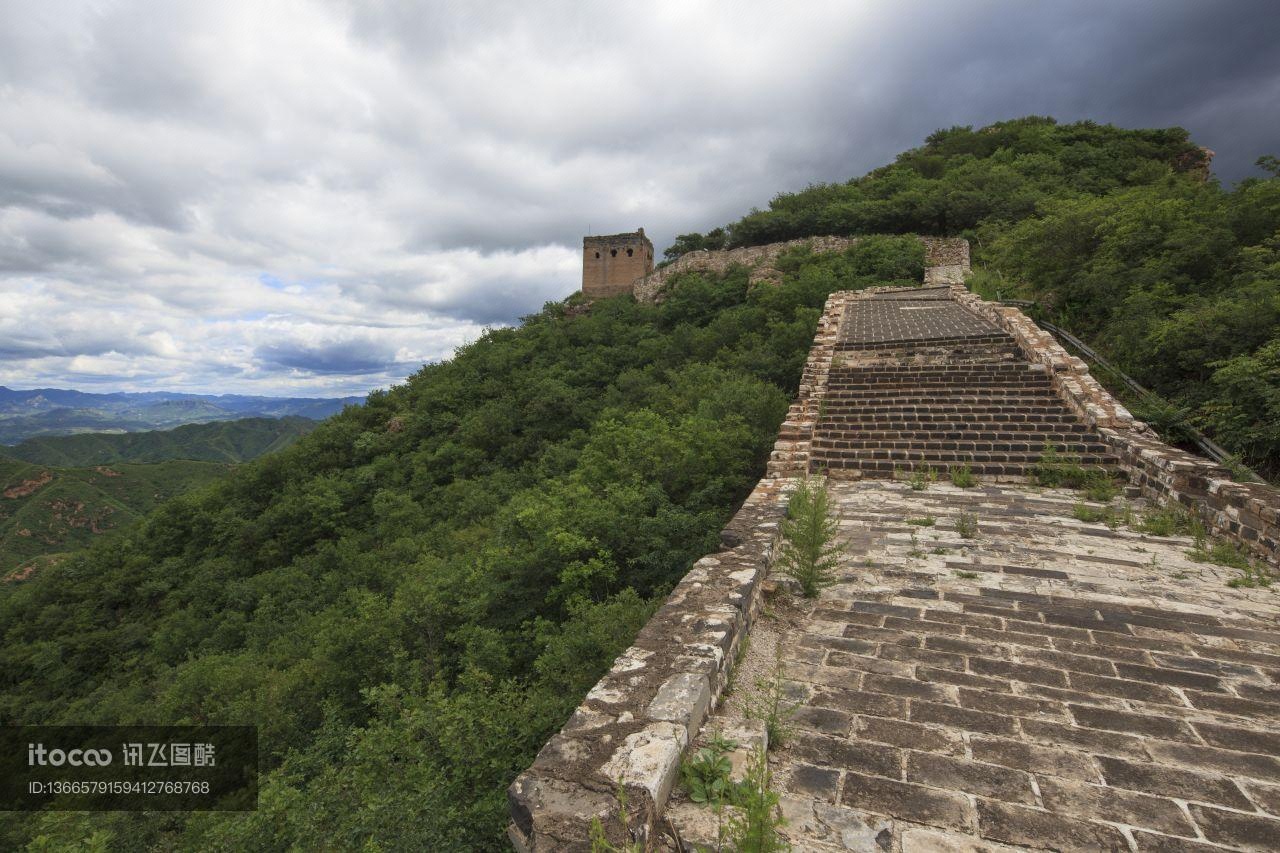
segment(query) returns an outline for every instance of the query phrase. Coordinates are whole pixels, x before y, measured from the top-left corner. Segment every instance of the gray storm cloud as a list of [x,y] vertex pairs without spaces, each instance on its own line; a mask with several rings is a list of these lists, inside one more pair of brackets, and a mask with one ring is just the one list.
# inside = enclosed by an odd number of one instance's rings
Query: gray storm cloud
[[1279,153],[1280,29],[1271,2],[995,2],[803,3],[724,2],[447,4],[231,0],[206,4],[49,2],[0,5],[0,384],[337,395],[391,384],[496,324],[508,323],[576,289],[580,235],[645,227],[662,249],[677,233],[722,225],[781,191],[862,174],[939,128],[1039,113],[1137,126],[1183,125],[1215,152],[1221,178],[1239,180],[1260,154]]

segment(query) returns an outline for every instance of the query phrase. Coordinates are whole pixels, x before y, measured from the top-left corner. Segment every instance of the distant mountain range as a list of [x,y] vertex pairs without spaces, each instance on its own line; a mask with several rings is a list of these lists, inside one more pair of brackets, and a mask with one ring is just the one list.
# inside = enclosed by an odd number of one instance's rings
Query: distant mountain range
[[153,463],[176,459],[228,463],[245,462],[284,448],[316,427],[318,421],[296,416],[281,418],[248,418],[237,420],[185,425],[168,430],[127,433],[94,433],[30,438],[15,446],[0,449],[3,456],[34,464],[67,467],[94,466],[121,463]]
[[172,428],[187,424],[255,418],[299,417],[320,420],[337,413],[347,405],[363,403],[364,397],[322,398],[284,398],[238,395],[201,395],[170,392],[123,392],[103,394],[61,389],[14,390],[0,385],[0,445],[13,445],[33,437],[101,433],[129,433]]

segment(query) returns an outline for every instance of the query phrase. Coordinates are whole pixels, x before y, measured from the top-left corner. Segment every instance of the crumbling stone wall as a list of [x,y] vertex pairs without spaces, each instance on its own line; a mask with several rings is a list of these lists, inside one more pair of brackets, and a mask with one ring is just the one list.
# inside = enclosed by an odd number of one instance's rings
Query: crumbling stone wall
[[[764,281],[779,282],[782,274],[774,265],[779,255],[792,248],[807,246],[815,253],[840,252],[857,243],[858,237],[823,236],[720,251],[699,250],[687,253],[668,265],[637,279],[630,288],[638,301],[661,301],[667,282],[676,275],[690,271],[701,271],[721,274],[735,266],[749,267],[749,282],[753,285]],[[960,281],[969,269],[969,243],[961,238],[921,237],[925,249],[926,283]]]
[[[542,748],[535,761],[509,788],[510,839],[518,851],[586,851],[592,818],[600,818],[614,843],[651,839],[677,776],[682,753],[725,687],[736,655],[761,604],[761,587],[769,566],[790,480],[766,479],[760,482],[721,535],[725,548],[698,561],[609,671],[590,691],[565,726]],[[619,783],[627,787],[630,837],[625,837],[614,794]]]

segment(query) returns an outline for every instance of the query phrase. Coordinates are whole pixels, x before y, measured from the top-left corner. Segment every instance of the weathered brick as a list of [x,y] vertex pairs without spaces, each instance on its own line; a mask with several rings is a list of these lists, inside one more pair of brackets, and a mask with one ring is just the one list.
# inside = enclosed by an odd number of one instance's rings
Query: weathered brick
[[966,627],[964,636],[981,640],[1042,648],[1050,648],[1050,637],[1043,635],[1018,632],[1000,631],[984,628]]
[[843,805],[928,825],[967,830],[973,825],[968,798],[962,794],[919,785],[847,772],[841,798]]
[[1187,743],[1150,742],[1147,748],[1153,759],[1161,762],[1179,764],[1187,767],[1215,771],[1231,776],[1242,776],[1272,782],[1280,782],[1280,758],[1269,755],[1233,751]]
[[980,655],[993,658],[1008,656],[1009,652],[1008,648],[996,643],[982,642],[975,639],[938,636],[931,636],[925,639],[925,648],[946,652],[952,652],[963,655]]
[[1110,660],[1049,650],[1028,650],[1019,651],[1018,658],[1020,662],[1044,665],[1091,674],[1112,677],[1116,675],[1115,665]]
[[877,644],[861,640],[844,637],[835,637],[811,634],[804,634],[799,641],[799,646],[813,648],[823,648],[865,655],[874,654]]
[[840,737],[833,737],[800,731],[796,733],[791,746],[792,753],[799,759],[822,767],[852,770],[866,774],[901,779],[901,752],[893,747]]
[[839,795],[839,771],[805,764],[798,764],[791,768],[787,785],[789,791],[825,802],[835,803]]
[[1104,696],[1072,690],[1025,683],[1018,685],[1017,691],[1021,695],[1047,699],[1063,703],[1067,703],[1121,709],[1128,708],[1127,702],[1117,697]]
[[1058,650],[1080,656],[1087,656],[1116,661],[1126,661],[1146,664],[1151,662],[1151,653],[1146,650],[1098,643],[1081,642],[1064,639],[1055,639],[1052,646]]
[[1190,839],[1157,834],[1134,829],[1133,834],[1139,853],[1222,853],[1223,848],[1218,846]]
[[1035,798],[1029,774],[1008,768],[930,753],[908,752],[906,779],[913,782],[962,791],[1012,802],[1035,804]]
[[1194,742],[1195,738],[1188,725],[1179,719],[1131,713],[1083,705],[1069,705],[1070,711],[1078,725],[1091,728],[1106,729],[1114,731],[1149,735],[1153,737]]
[[[1087,629],[1072,626],[1072,621],[1062,617],[1047,617],[1048,623],[1029,621],[1006,620],[1006,631],[1013,632],[1043,635],[1049,637],[1086,641],[1091,637]],[[1056,618],[1064,621],[1052,621]]]
[[1280,818],[1280,786],[1268,785],[1262,785],[1255,783],[1245,782],[1243,786],[1251,800],[1263,810]]
[[966,665],[964,656],[957,654],[941,652],[925,648],[917,648],[905,647],[894,644],[883,644],[879,652],[879,656],[884,659],[902,662],[920,663],[937,667],[958,670],[964,670]]
[[1048,700],[971,689],[962,687],[959,692],[959,703],[963,707],[975,710],[1059,720],[1066,720],[1066,710],[1063,704]]
[[1064,817],[1047,811],[979,799],[977,807],[979,831],[984,838],[1007,843],[1063,851],[1129,851],[1128,843],[1120,831],[1108,825]]
[[1260,815],[1244,814],[1193,804],[1190,811],[1207,839],[1220,844],[1232,845],[1245,850],[1273,852],[1280,849],[1280,820]]
[[952,670],[921,666],[917,668],[916,677],[921,680],[1004,693],[1012,692],[1012,684],[1006,680],[987,677]]
[[937,635],[960,636],[963,632],[965,626],[948,623],[928,621],[921,619],[910,619],[890,616],[885,619],[885,627],[900,630],[929,635]]
[[802,707],[795,710],[790,720],[796,725],[829,734],[844,735],[849,731],[851,720],[850,714],[841,711],[820,707]]
[[855,690],[836,690],[819,690],[809,702],[813,705],[847,711],[851,713],[905,719],[908,713],[907,702],[904,698],[882,694],[868,693]]
[[1038,780],[1045,809],[1084,819],[1098,819],[1137,826],[1178,835],[1195,836],[1195,828],[1180,807],[1170,799],[1067,780],[1044,777]]
[[1116,667],[1119,677],[1160,684],[1211,691],[1218,691],[1222,689],[1220,679],[1214,676],[1188,672],[1183,670],[1169,669],[1126,663],[1117,663]]
[[969,657],[969,671],[980,675],[1001,677],[1019,681],[1057,687],[1067,687],[1067,675],[1060,670],[1011,662],[1002,660],[977,657]]
[[848,670],[858,672],[864,672],[903,676],[909,675],[911,670],[909,665],[870,656],[856,655],[838,651],[831,651],[827,655],[826,665],[831,668]]
[[1250,808],[1249,802],[1237,785],[1229,779],[1179,769],[1157,764],[1135,762],[1098,755],[1096,759],[1108,784],[1117,787],[1159,795],[1220,804],[1236,808]]
[[864,678],[863,685],[864,690],[940,702],[955,702],[955,688],[906,678],[899,678],[869,674]]
[[854,732],[861,741],[871,741],[914,749],[951,754],[963,753],[964,745],[959,733],[946,729],[903,721],[870,716],[855,719]]
[[1070,686],[1078,691],[1113,696],[1129,700],[1184,707],[1180,698],[1169,687],[1126,679],[1108,678],[1073,672],[1069,676]]
[[1280,687],[1257,686],[1253,684],[1243,683],[1236,686],[1237,693],[1242,697],[1256,701],[1270,703],[1280,708]]
[[910,720],[914,722],[939,724],[976,732],[1001,735],[1013,734],[1016,729],[1014,717],[1004,716],[915,700],[910,701]]
[[905,607],[876,602],[854,601],[851,608],[852,612],[890,615],[912,619],[918,619],[921,613],[921,608]]
[[973,735],[970,739],[970,747],[975,760],[1036,773],[1073,779],[1089,782],[1101,782],[1101,775],[1088,755],[1082,752],[1043,746],[1010,739]]
[[1022,730],[1030,739],[1057,746],[1074,746],[1096,753],[1141,758],[1146,758],[1147,754],[1140,739],[1128,735],[1064,725],[1046,721],[1023,719],[1021,723]]
[[932,609],[927,609],[924,614],[926,619],[937,622],[943,622],[961,625],[999,629],[1003,625],[1000,617],[968,613],[963,613]]
[[1225,695],[1188,690],[1186,694],[1195,708],[1214,711],[1238,716],[1267,719],[1280,719],[1280,706]]
[[[1259,669],[1254,666],[1211,659],[1206,657],[1190,657],[1157,653],[1152,656],[1156,663],[1163,667],[1193,671],[1211,675],[1245,677],[1258,677],[1260,673]],[[1208,654],[1213,654],[1213,650],[1208,650]]]

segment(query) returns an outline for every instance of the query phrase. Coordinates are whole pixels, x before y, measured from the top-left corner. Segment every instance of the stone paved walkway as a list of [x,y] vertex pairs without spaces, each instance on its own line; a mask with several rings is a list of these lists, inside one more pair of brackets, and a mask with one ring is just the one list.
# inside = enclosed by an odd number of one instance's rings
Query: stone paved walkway
[[[1074,519],[1075,493],[1021,485],[931,486],[922,492],[890,480],[830,483],[846,544],[842,581],[807,606],[776,595],[756,627],[734,691],[702,728],[701,737],[737,724],[754,676],[773,670],[779,649],[788,693],[796,704],[791,738],[770,752],[775,788],[782,790],[787,834],[797,850],[962,851],[1022,849],[1171,851],[1280,850],[1280,596],[1269,589],[1231,589],[1236,570],[1188,560],[1189,538],[1152,536]],[[677,798],[667,811],[687,839],[706,839],[706,810]],[[962,511],[977,518],[976,536],[964,539],[956,529]]]

